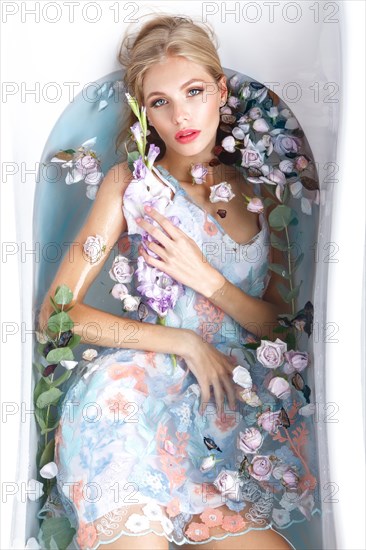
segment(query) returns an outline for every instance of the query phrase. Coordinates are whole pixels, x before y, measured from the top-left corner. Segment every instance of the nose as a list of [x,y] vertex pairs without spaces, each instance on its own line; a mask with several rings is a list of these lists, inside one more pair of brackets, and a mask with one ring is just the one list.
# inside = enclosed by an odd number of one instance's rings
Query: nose
[[189,115],[187,107],[182,103],[178,102],[180,103],[176,103],[173,107],[172,119],[173,123],[178,125],[182,123],[184,121],[189,119]]

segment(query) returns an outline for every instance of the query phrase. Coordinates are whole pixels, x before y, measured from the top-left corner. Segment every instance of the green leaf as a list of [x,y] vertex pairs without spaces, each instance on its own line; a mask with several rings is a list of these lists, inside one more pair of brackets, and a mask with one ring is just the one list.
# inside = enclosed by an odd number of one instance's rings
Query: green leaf
[[61,311],[61,308],[56,303],[52,297],[53,296],[49,296],[50,301],[55,312],[57,313]]
[[298,297],[300,288],[303,281],[301,281],[299,285],[295,287],[292,291],[290,291],[287,297],[289,303],[292,299],[294,299]]
[[275,333],[283,333],[287,331],[288,329],[288,328],[283,326],[279,326],[273,329],[274,334]]
[[35,405],[40,395],[49,389],[48,385],[45,380],[44,378],[41,378],[36,385],[34,389],[34,393],[33,395],[34,401],[34,403]]
[[[71,527],[70,520],[66,517],[51,517],[43,520],[40,528],[42,541],[46,549],[49,550],[66,550],[70,544],[76,532],[75,528]],[[50,545],[56,544],[56,547]],[[51,542],[52,538],[54,542]]]
[[263,200],[262,199],[263,204],[265,207],[266,208],[272,204],[277,204],[275,203],[277,202],[272,199],[268,197]]
[[67,313],[62,311],[57,314],[49,318],[48,323],[48,327],[51,332],[58,333],[67,331],[72,329],[74,325],[73,321],[71,319]]
[[49,405],[53,404],[55,405],[63,394],[58,388],[50,388],[39,396],[36,402],[36,406],[40,408],[41,409]]
[[296,259],[293,265],[292,270],[294,272],[296,271],[302,261],[304,257],[304,253],[301,253]]
[[272,246],[277,249],[283,251],[287,251],[288,249],[287,243],[282,239],[278,237],[275,233],[271,232],[270,235],[270,241]]
[[53,425],[48,427],[49,428],[44,427],[41,431],[41,434],[44,435],[47,433],[51,432],[57,428],[59,424],[60,420],[57,420]]
[[278,205],[270,214],[268,220],[271,227],[275,230],[282,230],[289,225],[294,217],[296,218],[296,212],[287,206],[285,205]]
[[43,469],[41,468],[48,463],[53,461],[54,457],[54,450],[55,440],[51,439],[47,444],[43,451],[41,455],[39,466],[39,469]]
[[59,377],[57,379],[52,381],[50,385],[52,387],[57,387],[69,379],[72,373],[72,370],[65,370],[65,372]]
[[285,341],[288,345],[288,351],[297,349],[296,348],[296,339],[295,335],[291,332],[289,332],[286,337]]
[[137,151],[133,151],[128,153],[127,158],[128,162],[128,166],[131,172],[133,172],[134,168],[133,163],[140,157],[140,153]]
[[284,188],[284,190],[282,198],[282,202],[285,203],[286,203],[287,200],[289,195],[289,189],[287,185]]
[[68,285],[61,285],[57,290],[54,298],[56,303],[60,305],[65,305],[70,303],[73,297],[73,294],[69,287],[66,286]]
[[253,366],[256,362],[256,360],[253,354],[246,349],[248,347],[249,349],[249,346],[255,345],[257,349],[257,347],[261,344],[244,344],[243,351],[245,358],[248,362],[250,366]]
[[62,360],[73,360],[74,356],[72,351],[68,346],[60,348],[56,348],[50,351],[47,355],[46,359],[49,363],[54,364],[59,362]]
[[276,286],[283,300],[287,303],[289,303],[288,296],[289,292],[288,288],[283,285],[282,283],[278,283]]
[[281,265],[280,264],[276,264],[270,263],[268,266],[269,269],[280,275],[285,279],[289,279],[289,274],[287,270]]
[[77,346],[80,342],[81,340],[81,336],[77,335],[78,334],[73,334],[73,335],[69,342],[68,343],[68,347],[72,349]]
[[38,423],[41,429],[42,430],[46,428],[45,409],[39,409],[37,406],[35,409],[35,416]]
[[40,374],[43,375],[44,370],[44,366],[39,363],[35,362],[34,361],[33,365]]

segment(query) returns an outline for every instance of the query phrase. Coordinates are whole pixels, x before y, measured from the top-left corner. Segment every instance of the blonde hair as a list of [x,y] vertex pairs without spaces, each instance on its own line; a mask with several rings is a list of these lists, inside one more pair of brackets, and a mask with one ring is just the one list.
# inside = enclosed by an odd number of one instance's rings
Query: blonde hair
[[[214,32],[208,24],[198,24],[191,18],[187,16],[157,15],[151,20],[146,22],[138,32],[136,36],[127,33],[123,39],[118,56],[119,61],[125,69],[123,81],[124,85],[124,91],[129,93],[137,99],[140,106],[143,105],[143,81],[145,74],[150,67],[163,60],[170,55],[182,56],[193,62],[201,65],[217,82],[225,75],[217,51],[218,43]],[[116,141],[116,152],[122,143],[126,141],[130,133],[129,128],[137,121],[136,117],[129,108],[126,101],[123,102],[129,111]],[[160,147],[160,154],[157,159],[162,157],[165,152],[165,145],[153,127],[149,127],[151,133],[147,138],[148,143],[154,143]]]

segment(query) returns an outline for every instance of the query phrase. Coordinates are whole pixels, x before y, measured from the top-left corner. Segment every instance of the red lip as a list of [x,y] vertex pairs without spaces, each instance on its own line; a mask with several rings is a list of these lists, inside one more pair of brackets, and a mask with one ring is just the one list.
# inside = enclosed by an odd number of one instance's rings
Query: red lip
[[181,137],[185,137],[188,134],[196,133],[199,134],[200,130],[196,130],[193,128],[186,128],[183,130],[178,130],[180,131],[175,134],[175,139],[180,139]]

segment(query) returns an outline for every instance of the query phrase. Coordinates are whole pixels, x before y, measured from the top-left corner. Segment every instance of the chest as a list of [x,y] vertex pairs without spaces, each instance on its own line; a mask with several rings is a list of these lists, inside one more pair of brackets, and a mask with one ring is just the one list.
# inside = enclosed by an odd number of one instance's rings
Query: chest
[[[243,184],[226,180],[231,184],[232,191],[235,195],[229,202],[221,201],[213,203],[209,200],[210,195],[210,188],[203,185],[193,185],[180,182],[182,187],[190,199],[218,222],[226,233],[236,242],[244,245],[260,232],[259,219],[259,214],[247,211],[247,203],[242,193],[248,196],[254,196],[250,189],[244,189]],[[222,211],[227,211],[223,218],[221,215]]]

